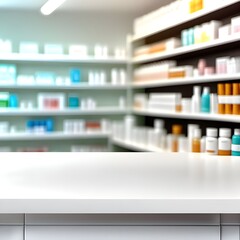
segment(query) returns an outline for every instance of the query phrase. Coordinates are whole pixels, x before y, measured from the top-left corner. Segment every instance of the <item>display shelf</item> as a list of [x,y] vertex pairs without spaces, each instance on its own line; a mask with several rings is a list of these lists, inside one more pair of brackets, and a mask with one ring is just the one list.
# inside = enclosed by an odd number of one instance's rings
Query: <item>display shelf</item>
[[74,63],[105,64],[127,64],[128,62],[129,61],[125,58],[119,59],[113,57],[101,58],[90,57],[90,56],[86,57],[82,57],[67,55],[62,55],[34,54],[30,54],[10,53],[1,53],[0,56],[0,61],[22,62],[33,62],[62,63]]
[[71,109],[59,110],[43,110],[35,109],[31,110],[13,109],[0,109],[0,116],[61,116],[88,115],[120,115],[125,114],[128,112],[128,108],[111,107],[102,107],[104,108],[99,108],[92,110]]
[[134,114],[138,115],[154,117],[174,118],[175,119],[188,119],[197,120],[202,121],[200,120],[207,121],[214,121],[236,123],[240,123],[240,115],[229,115],[211,114],[201,113],[197,114],[193,113],[179,113],[163,112],[150,110],[146,110],[134,109],[133,112]]
[[36,85],[38,84],[30,85],[23,85],[13,84],[9,85],[5,84],[0,84],[0,89],[41,89],[60,90],[117,90],[126,89],[130,86],[127,84],[121,84],[115,85],[111,84],[99,85],[90,85],[86,83],[80,83],[82,84],[66,85]]
[[100,132],[96,132],[76,133],[66,133],[62,132],[42,133],[29,133],[26,132],[22,133],[16,133],[0,134],[0,141],[14,141],[18,140],[25,141],[30,141],[35,140],[33,141],[46,140],[62,140],[67,139],[65,140],[72,139],[98,139],[107,138],[109,137],[109,133]]
[[225,39],[218,39],[210,42],[197,44],[189,46],[176,48],[171,51],[169,51],[161,53],[152,54],[149,56],[133,57],[132,61],[134,65],[135,64],[141,64],[150,62],[155,61],[164,60],[166,59],[175,57],[189,54],[200,51],[207,50],[217,47],[222,47],[228,45],[229,45],[240,42],[240,34],[236,34],[234,35],[229,37]]
[[165,31],[179,27],[187,23],[194,22],[199,19],[202,18],[207,19],[204,21],[212,20],[215,16],[215,15],[219,16],[220,11],[224,13],[223,15],[225,16],[226,12],[234,12],[231,10],[236,9],[237,4],[240,2],[239,0],[230,0],[228,1],[223,1],[219,3],[220,4],[214,7],[216,8],[208,9],[204,9],[189,15],[184,19],[176,21],[176,19],[172,20],[174,21],[166,25],[165,24],[161,27],[159,26],[158,30],[142,35],[136,35],[132,37],[132,42],[134,42],[139,41],[144,39],[158,34]]
[[123,140],[118,138],[112,138],[112,142],[113,144],[130,150],[144,152],[164,152],[161,149],[154,147],[147,146],[142,144],[138,144],[128,141]]
[[232,81],[239,80],[240,78],[240,74],[231,75],[225,74],[223,75],[222,75],[202,76],[198,77],[180,78],[176,79],[163,79],[151,81],[149,81],[133,82],[132,87],[135,88],[149,88],[162,87],[169,86],[184,85],[193,84],[204,83],[215,82]]

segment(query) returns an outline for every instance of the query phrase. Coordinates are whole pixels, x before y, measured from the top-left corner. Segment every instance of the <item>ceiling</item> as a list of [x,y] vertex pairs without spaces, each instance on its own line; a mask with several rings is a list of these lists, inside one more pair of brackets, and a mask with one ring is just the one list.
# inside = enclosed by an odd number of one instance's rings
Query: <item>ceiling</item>
[[[67,0],[59,9],[59,11],[101,11],[122,12],[143,13],[147,13],[147,12],[155,9],[172,1],[173,0]],[[30,10],[39,10],[40,8],[47,0],[0,0],[0,9],[17,9],[21,10],[25,9]]]

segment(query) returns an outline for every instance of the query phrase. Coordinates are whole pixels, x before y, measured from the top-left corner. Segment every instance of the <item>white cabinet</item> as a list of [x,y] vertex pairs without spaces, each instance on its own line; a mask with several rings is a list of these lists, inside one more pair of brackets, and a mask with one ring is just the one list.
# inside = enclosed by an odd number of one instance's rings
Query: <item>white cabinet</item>
[[203,240],[219,240],[219,227],[211,226],[207,227],[189,226],[27,226],[27,240],[77,240],[81,239],[88,240],[157,240],[155,239],[162,240]]
[[221,240],[240,240],[240,237],[239,226],[223,226],[222,229],[222,235],[221,233],[222,237]]
[[21,226],[0,226],[0,239],[3,240],[23,240],[23,227]]

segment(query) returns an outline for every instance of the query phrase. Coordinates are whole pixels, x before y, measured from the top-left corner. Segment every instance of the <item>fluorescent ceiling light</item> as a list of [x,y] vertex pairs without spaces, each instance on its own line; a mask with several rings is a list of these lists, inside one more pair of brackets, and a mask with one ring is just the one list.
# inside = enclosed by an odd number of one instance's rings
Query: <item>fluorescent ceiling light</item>
[[53,12],[65,2],[67,0],[48,0],[41,8],[41,13],[45,15],[49,15]]

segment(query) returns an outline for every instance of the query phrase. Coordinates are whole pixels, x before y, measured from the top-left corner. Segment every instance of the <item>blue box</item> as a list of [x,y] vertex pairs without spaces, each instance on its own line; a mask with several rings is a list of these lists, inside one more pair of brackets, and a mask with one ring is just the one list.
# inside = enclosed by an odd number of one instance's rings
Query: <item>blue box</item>
[[69,108],[79,108],[80,104],[79,101],[79,97],[75,96],[69,96],[68,103]]
[[71,69],[70,72],[70,78],[72,83],[80,83],[81,81],[81,71],[78,69]]

